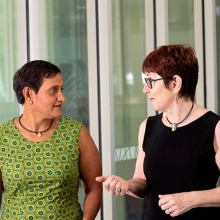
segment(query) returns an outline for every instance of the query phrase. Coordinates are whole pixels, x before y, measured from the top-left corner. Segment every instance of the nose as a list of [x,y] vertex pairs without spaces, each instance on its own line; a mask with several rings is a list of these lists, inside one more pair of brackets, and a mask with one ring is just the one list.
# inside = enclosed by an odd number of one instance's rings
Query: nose
[[58,98],[57,99],[58,101],[65,102],[66,100],[65,96],[63,95],[62,90],[59,94]]
[[146,83],[143,88],[143,93],[148,94],[150,93],[150,90],[148,86],[147,85]]

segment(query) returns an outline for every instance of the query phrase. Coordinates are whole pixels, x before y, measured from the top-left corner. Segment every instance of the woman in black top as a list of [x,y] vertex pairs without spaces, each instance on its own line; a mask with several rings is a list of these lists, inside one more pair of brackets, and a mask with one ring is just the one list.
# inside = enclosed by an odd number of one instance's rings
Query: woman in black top
[[97,181],[104,182],[105,188],[113,194],[120,195],[128,194],[140,198],[144,198],[142,220],[162,220],[174,218],[180,220],[215,220],[220,219],[220,187],[215,187],[220,173],[215,161],[215,153],[219,154],[220,144],[220,117],[204,108],[194,103],[195,92],[198,79],[198,62],[194,51],[191,47],[184,45],[170,45],[168,46],[162,46],[149,54],[145,59],[143,63],[142,69],[146,76],[143,92],[147,94],[155,110],[163,113],[150,117],[141,124],[139,132],[139,154],[133,179],[127,181],[118,176],[96,177]]

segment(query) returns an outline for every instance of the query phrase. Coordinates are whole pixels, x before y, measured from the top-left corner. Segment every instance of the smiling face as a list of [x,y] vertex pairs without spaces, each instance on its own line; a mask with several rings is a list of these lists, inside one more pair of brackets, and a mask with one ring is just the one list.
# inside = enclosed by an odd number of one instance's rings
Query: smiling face
[[[174,96],[173,92],[165,87],[164,82],[163,80],[159,80],[157,81],[152,81],[152,89],[149,88],[147,84],[144,85],[143,92],[147,94],[148,94],[149,98],[153,105],[153,108],[157,111],[166,111],[167,107],[168,109],[169,107],[174,100]],[[156,80],[161,78],[161,76],[156,73],[148,73],[147,72],[146,77],[151,80]]]
[[51,78],[44,78],[43,83],[39,90],[37,94],[35,94],[33,90],[31,99],[33,102],[32,109],[33,113],[35,113],[39,115],[44,118],[57,118],[61,116],[62,114],[62,104],[65,100],[65,98],[62,92],[63,87],[64,85],[62,77],[60,73],[58,73],[55,77]]

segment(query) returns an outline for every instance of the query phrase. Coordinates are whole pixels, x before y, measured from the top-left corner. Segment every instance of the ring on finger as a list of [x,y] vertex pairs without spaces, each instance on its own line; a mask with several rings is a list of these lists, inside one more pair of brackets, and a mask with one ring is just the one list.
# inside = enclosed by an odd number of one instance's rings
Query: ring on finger
[[115,192],[121,192],[121,189],[115,189]]

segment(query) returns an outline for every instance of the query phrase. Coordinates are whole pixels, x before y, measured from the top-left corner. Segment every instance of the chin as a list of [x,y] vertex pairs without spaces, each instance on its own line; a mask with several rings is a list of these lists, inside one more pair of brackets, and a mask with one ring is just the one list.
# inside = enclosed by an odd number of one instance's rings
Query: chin
[[57,115],[56,118],[60,118],[62,115],[62,113],[61,113]]
[[157,106],[153,105],[154,110],[157,111],[161,111],[161,109]]
[[159,105],[161,104],[157,105],[156,103],[153,103],[153,107],[155,111],[162,112],[164,112],[166,108],[166,106],[164,105]]
[[62,113],[55,113],[57,114],[52,114],[52,117],[55,118],[60,118],[62,115]]

